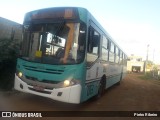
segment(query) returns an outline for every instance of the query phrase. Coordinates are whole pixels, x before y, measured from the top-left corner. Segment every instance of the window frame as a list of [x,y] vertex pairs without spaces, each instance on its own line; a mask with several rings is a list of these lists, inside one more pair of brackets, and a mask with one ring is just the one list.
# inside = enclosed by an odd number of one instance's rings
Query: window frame
[[[100,47],[101,35],[99,31],[98,33],[98,29],[97,31],[91,24],[88,28],[88,32],[87,45],[87,57],[86,62],[87,60],[87,67],[91,67],[97,60],[100,56]],[[97,54],[94,54],[92,49],[92,54],[89,50],[90,48],[89,47],[89,43],[92,39],[93,41],[93,36],[95,32],[98,34],[98,39],[99,43],[98,41],[98,47]],[[89,61],[89,60],[89,56],[93,57],[95,59],[90,61],[92,62]]]
[[[113,41],[109,40],[109,54],[108,52],[109,56],[108,54],[109,58],[109,62],[114,63],[115,63],[115,43]],[[111,55],[113,58],[114,59],[111,59]]]
[[[102,40],[101,51],[101,55],[102,61],[108,61],[109,59],[109,51],[108,47],[109,41],[105,35],[102,35]],[[104,56],[103,58],[103,50],[107,51],[106,52],[106,58],[107,58],[106,60]],[[103,41],[106,40],[106,42]],[[105,46],[103,45],[106,44]]]

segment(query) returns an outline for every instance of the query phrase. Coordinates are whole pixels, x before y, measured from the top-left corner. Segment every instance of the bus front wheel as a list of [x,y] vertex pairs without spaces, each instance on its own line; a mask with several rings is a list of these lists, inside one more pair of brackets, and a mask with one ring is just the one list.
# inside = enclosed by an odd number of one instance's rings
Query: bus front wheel
[[99,84],[98,92],[96,96],[96,99],[98,99],[104,94],[106,85],[106,80],[104,76],[103,80],[102,78]]

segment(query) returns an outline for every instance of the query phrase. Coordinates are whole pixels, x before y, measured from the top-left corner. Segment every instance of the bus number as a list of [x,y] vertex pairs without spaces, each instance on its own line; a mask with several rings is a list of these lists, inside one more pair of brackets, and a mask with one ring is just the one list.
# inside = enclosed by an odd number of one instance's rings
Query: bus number
[[94,85],[87,85],[87,96],[89,96],[93,94]]

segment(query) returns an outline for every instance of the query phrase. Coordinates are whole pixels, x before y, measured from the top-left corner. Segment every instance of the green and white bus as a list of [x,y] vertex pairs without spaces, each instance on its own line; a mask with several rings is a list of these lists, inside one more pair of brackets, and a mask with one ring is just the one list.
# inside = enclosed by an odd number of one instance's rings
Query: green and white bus
[[115,84],[118,84],[124,77],[126,73],[126,60],[127,56],[120,48],[111,38],[108,34],[103,28],[96,20],[86,9],[77,7],[56,7],[54,8],[49,8],[37,10],[29,12],[25,15],[23,26],[23,30],[21,54],[17,61],[16,71],[15,78],[14,87],[16,90],[37,95],[53,99],[54,100],[70,103],[74,103],[77,104],[85,101],[94,96],[99,97],[103,94],[104,90]]

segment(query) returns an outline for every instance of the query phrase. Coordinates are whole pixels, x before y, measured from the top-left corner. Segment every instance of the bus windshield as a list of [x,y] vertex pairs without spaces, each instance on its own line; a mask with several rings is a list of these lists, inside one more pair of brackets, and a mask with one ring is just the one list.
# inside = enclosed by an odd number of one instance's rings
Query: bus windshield
[[50,23],[46,24],[42,23],[36,24],[24,25],[23,41],[22,46],[22,59],[28,60],[29,61],[42,63],[51,64],[76,64],[82,62],[84,58],[85,50],[85,41],[86,29],[84,24],[76,23],[70,23],[63,22],[59,23]]

